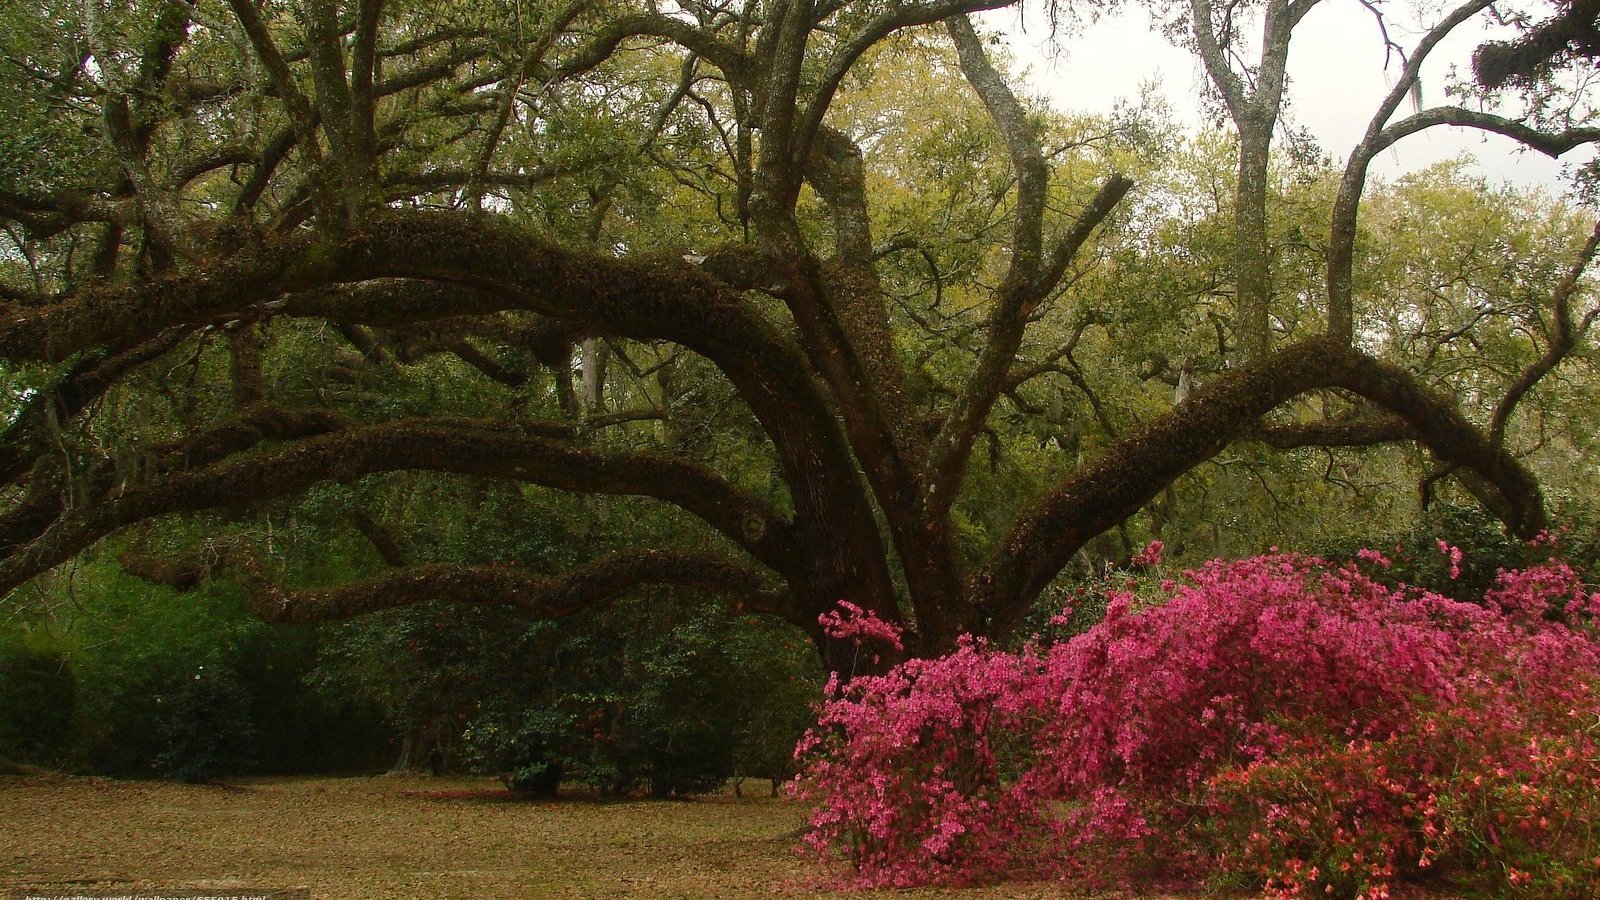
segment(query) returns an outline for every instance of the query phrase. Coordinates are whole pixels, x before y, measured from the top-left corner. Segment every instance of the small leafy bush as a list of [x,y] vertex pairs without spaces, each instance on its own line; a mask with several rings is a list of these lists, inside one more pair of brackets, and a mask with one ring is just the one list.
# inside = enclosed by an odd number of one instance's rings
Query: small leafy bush
[[942,660],[911,660],[886,674],[833,685],[817,725],[797,749],[804,765],[795,793],[815,804],[808,841],[822,859],[844,858],[863,886],[980,882],[1008,878],[1064,878],[1083,884],[1178,881],[1283,895],[1384,896],[1400,880],[1449,877],[1520,896],[1593,896],[1600,887],[1600,654],[1594,620],[1600,605],[1571,567],[1555,561],[1501,574],[1475,604],[1378,579],[1390,561],[1370,550],[1349,566],[1287,553],[1206,565],[1162,586],[1168,600],[1138,612],[1132,593],[1111,591],[1100,624],[1058,643],[1035,642],[1011,653],[971,640]]
[[[810,708],[822,682],[815,651],[799,637],[766,623],[707,606],[697,598],[662,591],[554,622],[498,617],[501,627],[479,629],[470,653],[457,656],[482,674],[451,689],[460,697],[460,762],[471,769],[500,776],[514,790],[531,795],[550,795],[564,782],[612,796],[646,793],[656,797],[685,796],[717,790],[733,776],[786,778],[792,771],[792,747],[811,721]],[[421,681],[444,670],[418,667]],[[460,627],[437,632],[445,638],[461,631]]]
[[20,642],[0,642],[0,757],[19,762],[50,766],[59,764],[73,737],[73,719],[77,696],[77,682],[63,654],[23,646]]
[[218,665],[196,665],[192,673],[166,684],[155,698],[160,710],[156,717],[156,733],[160,741],[160,749],[153,761],[155,772],[163,777],[198,783],[220,776],[251,771],[257,763],[256,750],[257,736],[250,710],[250,694],[231,669]]

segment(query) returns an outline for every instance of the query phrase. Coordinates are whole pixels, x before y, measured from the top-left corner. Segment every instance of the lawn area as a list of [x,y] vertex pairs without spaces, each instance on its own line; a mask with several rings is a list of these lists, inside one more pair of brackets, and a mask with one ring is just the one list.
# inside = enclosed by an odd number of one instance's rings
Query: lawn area
[[[766,798],[764,781],[740,799],[728,794],[686,802],[507,802],[486,798],[499,785],[487,779],[400,777],[250,780],[215,786],[60,777],[0,777],[0,888],[100,891],[309,887],[316,900],[369,900],[373,898],[714,897],[810,896],[816,893],[816,867],[793,850],[803,811],[797,804]],[[1059,886],[1008,886],[984,890],[894,892],[892,896],[1059,897]]]

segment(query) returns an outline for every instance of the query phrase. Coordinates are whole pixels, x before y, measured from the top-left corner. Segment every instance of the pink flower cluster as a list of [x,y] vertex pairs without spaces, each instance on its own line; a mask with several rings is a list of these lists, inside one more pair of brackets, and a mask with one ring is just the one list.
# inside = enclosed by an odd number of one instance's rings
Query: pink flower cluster
[[815,805],[807,841],[820,858],[852,862],[855,882],[872,886],[978,882],[1007,878],[1222,879],[1284,895],[1382,896],[1396,880],[1451,869],[1483,873],[1500,890],[1532,896],[1600,891],[1600,653],[1594,623],[1600,601],[1563,562],[1503,574],[1480,606],[1412,589],[1384,587],[1356,569],[1290,553],[1212,563],[1170,584],[1167,602],[1132,614],[1132,595],[1112,593],[1102,623],[1067,642],[1006,652],[970,639],[941,660],[911,660],[881,676],[857,678],[833,693],[796,753],[804,767],[794,792]]
[[[872,665],[879,666],[883,661],[882,651],[887,647],[903,653],[902,629],[893,623],[883,620],[874,613],[846,600],[839,600],[838,609],[821,614],[817,619],[827,639],[854,644],[854,658],[849,676],[855,676],[855,667],[865,652]],[[830,676],[829,689],[830,695],[837,682],[838,672]]]
[[901,641],[902,629],[892,623],[883,620],[873,613],[847,600],[839,600],[838,609],[818,616],[818,622],[827,637],[837,640],[849,641],[860,645],[867,642],[875,642],[887,645],[898,651],[904,649]]
[[1461,565],[1464,559],[1464,552],[1459,548],[1442,539],[1438,539],[1437,544],[1440,551],[1446,558],[1450,565],[1449,576],[1452,580],[1459,579],[1461,574]]
[[1133,556],[1131,561],[1137,565],[1154,567],[1160,565],[1164,551],[1164,544],[1161,540],[1157,539],[1151,541],[1141,552]]

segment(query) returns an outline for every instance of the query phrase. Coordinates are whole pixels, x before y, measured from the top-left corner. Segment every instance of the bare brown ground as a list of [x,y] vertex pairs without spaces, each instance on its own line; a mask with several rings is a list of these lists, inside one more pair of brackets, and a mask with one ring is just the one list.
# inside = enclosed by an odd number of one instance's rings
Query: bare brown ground
[[[0,896],[17,889],[103,891],[309,887],[315,900],[398,898],[482,900],[551,897],[728,898],[814,895],[819,893],[815,863],[796,854],[792,834],[802,821],[801,807],[763,797],[718,796],[690,802],[499,802],[470,796],[497,786],[484,779],[418,778],[289,779],[245,781],[226,787],[59,777],[0,777]],[[1062,897],[1059,886],[1008,886],[979,890],[894,892],[895,897]]]

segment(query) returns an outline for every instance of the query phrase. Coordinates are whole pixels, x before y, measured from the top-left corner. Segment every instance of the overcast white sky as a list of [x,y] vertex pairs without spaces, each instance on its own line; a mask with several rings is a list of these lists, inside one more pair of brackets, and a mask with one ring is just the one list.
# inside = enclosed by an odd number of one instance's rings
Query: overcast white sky
[[[1195,99],[1204,75],[1196,58],[1174,47],[1151,26],[1148,14],[1138,5],[1126,3],[1119,13],[1051,43],[1048,24],[1032,9],[1023,23],[1015,10],[1002,10],[985,17],[987,26],[1006,32],[1017,60],[1028,67],[1031,85],[1065,111],[1108,112],[1116,100],[1138,98],[1142,83],[1153,81],[1176,113],[1194,129],[1203,125]],[[1310,130],[1326,153],[1342,164],[1399,71],[1400,61],[1393,58],[1386,73],[1382,39],[1372,16],[1354,0],[1324,0],[1296,29],[1290,56],[1290,119]],[[1375,173],[1386,178],[1467,152],[1475,157],[1490,180],[1543,185],[1560,192],[1562,163],[1587,160],[1593,153],[1580,147],[1559,162],[1533,152],[1519,152],[1511,140],[1462,129],[1436,128],[1404,139],[1374,162]],[[1489,33],[1474,22],[1463,26],[1431,55],[1422,77],[1425,106],[1445,101],[1444,87],[1451,65],[1469,72],[1470,51]],[[1414,44],[1421,32],[1390,25],[1390,36],[1406,48]],[[1405,4],[1389,3],[1390,11]]]

